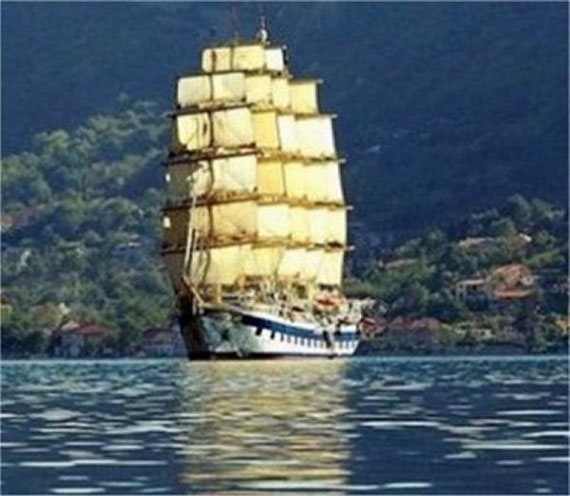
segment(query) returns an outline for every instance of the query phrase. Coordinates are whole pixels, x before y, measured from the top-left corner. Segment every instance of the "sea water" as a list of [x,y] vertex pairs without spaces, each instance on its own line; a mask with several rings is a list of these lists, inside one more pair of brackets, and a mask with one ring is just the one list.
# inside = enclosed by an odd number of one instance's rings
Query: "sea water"
[[566,358],[446,358],[438,359],[390,358],[358,358],[338,360],[232,361],[188,362],[180,360],[109,361],[38,361],[4,362],[2,366],[2,494],[189,494],[239,493],[400,494],[568,494],[568,364]]

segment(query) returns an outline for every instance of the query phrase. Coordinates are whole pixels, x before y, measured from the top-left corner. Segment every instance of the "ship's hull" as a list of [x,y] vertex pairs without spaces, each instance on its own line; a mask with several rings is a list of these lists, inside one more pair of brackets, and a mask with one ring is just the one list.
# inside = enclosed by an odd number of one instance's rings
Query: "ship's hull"
[[312,324],[295,322],[288,318],[267,313],[246,311],[237,309],[213,309],[190,315],[180,324],[189,359],[238,358],[253,359],[257,358],[320,357],[348,356],[353,354],[358,345],[358,333],[355,325],[344,325],[332,332],[319,328],[318,324]]

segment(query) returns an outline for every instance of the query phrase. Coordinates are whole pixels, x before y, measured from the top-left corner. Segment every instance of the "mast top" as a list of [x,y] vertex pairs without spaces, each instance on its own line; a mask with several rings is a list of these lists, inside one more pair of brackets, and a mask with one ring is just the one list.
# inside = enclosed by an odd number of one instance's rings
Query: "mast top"
[[234,3],[230,6],[231,12],[231,16],[232,26],[234,31],[233,35],[234,35],[233,41],[236,45],[239,41],[239,19],[237,7],[239,7]]
[[269,43],[268,38],[269,37],[268,32],[266,28],[266,22],[265,17],[264,15],[260,15],[260,26],[256,36],[256,39],[263,44],[267,44]]

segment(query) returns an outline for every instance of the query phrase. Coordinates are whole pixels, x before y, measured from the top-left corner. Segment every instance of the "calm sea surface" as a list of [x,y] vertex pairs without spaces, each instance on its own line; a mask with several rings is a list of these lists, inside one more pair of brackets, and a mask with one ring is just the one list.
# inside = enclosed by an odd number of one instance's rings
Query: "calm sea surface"
[[568,493],[568,364],[565,358],[352,359],[342,360],[224,362],[149,361],[81,362],[4,362],[2,366],[2,493],[69,494],[277,493],[364,494],[476,494]]

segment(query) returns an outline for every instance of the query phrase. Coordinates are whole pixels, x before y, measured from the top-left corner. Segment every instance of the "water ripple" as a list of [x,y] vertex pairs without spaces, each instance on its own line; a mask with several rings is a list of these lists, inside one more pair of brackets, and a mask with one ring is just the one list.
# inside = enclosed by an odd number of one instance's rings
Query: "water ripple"
[[184,361],[60,362],[5,362],[2,368],[2,442],[3,492],[26,494],[205,494],[299,493],[340,494],[424,494],[429,493],[476,494],[568,493],[568,441],[568,363],[556,358],[532,359],[448,358],[442,359],[380,359],[189,363]]

